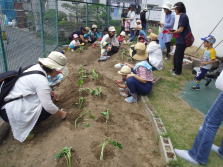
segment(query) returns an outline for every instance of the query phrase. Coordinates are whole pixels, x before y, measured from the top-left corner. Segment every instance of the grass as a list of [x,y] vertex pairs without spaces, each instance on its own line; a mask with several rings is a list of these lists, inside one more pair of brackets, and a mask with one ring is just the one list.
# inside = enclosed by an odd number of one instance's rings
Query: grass
[[[192,81],[193,77],[190,70],[183,69],[183,74],[180,76],[174,76],[170,75],[170,70],[172,66],[172,61],[168,60],[170,61],[165,61],[165,67],[162,71],[158,71],[154,72],[156,76],[161,77],[161,80],[155,85],[154,85],[152,93],[149,96],[149,102],[150,106],[157,111],[157,113],[162,119],[167,130],[168,136],[170,137],[173,144],[174,148],[183,149],[190,149],[192,146],[195,137],[198,131],[199,127],[203,121],[203,115],[198,111],[189,106],[186,102],[181,99],[179,95],[186,81]],[[223,162],[215,153],[211,153],[207,167],[218,167],[222,166]],[[218,133],[216,137],[215,144],[220,145],[221,140],[223,136],[222,129],[223,128],[219,128],[221,133]],[[185,161],[180,159],[179,167],[191,167],[195,166]]]

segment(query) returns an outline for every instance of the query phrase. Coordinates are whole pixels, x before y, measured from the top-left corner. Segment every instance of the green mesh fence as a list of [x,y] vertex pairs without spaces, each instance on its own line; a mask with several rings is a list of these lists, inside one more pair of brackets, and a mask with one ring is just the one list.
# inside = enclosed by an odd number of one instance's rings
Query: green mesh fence
[[[2,45],[0,47],[1,66],[1,71],[17,69],[20,67],[23,67],[35,63],[39,57],[44,56],[49,52],[57,47],[58,43],[57,22],[57,0],[50,0],[46,1],[40,0],[22,0],[18,1],[12,0],[0,0],[0,8],[1,36],[2,36],[1,41]],[[5,66],[4,57],[7,61],[7,69],[2,68]]]

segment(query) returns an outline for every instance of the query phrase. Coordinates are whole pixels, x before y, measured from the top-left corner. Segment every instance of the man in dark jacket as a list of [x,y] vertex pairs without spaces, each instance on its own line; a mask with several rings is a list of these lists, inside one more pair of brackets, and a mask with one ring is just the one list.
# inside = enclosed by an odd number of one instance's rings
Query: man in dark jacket
[[140,18],[142,26],[142,29],[145,30],[146,30],[146,12],[149,11],[145,8],[140,14]]

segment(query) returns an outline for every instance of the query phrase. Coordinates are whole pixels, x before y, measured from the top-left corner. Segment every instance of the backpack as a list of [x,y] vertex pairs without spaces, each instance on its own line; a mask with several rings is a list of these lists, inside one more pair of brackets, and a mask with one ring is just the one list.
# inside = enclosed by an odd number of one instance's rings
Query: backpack
[[46,76],[43,72],[39,71],[34,71],[24,72],[24,71],[34,65],[29,65],[23,69],[20,67],[18,71],[11,71],[5,72],[0,74],[0,111],[3,105],[4,106],[5,104],[18,99],[23,97],[19,97],[6,101],[3,99],[7,96],[14,86],[16,82],[20,77],[32,74],[40,74],[46,77]]
[[188,47],[192,46],[192,45],[194,41],[194,37],[192,33],[193,32],[188,32],[185,37],[185,43],[186,47]]

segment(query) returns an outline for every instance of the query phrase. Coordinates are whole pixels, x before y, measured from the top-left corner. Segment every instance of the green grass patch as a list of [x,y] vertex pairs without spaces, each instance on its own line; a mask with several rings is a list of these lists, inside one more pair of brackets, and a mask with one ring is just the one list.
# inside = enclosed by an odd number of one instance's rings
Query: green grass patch
[[[172,67],[172,61],[168,60],[170,61],[165,61],[165,68],[161,71],[154,71],[155,75],[161,77],[161,80],[154,85],[152,93],[149,96],[149,104],[152,108],[156,110],[158,115],[161,117],[167,130],[168,136],[170,137],[173,144],[174,148],[183,149],[191,149],[194,139],[203,120],[204,116],[198,111],[189,106],[187,103],[180,98],[180,94],[186,81],[192,81],[193,77],[190,70],[186,69],[183,69],[183,74],[180,76],[173,76],[169,73]],[[222,166],[223,162],[215,153],[211,153],[207,167],[218,167]],[[195,166],[185,161],[180,159],[180,161],[176,163],[177,162],[173,162],[172,166],[187,167],[191,167]],[[221,140],[223,135],[221,127],[220,132],[217,134],[215,144],[220,145]]]

